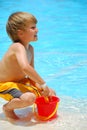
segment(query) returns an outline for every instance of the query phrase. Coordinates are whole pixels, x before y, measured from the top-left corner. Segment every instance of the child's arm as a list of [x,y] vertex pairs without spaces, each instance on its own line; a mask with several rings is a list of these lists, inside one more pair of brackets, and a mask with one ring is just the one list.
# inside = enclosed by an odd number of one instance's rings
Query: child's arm
[[28,59],[26,53],[26,51],[24,47],[24,46],[19,43],[14,44],[15,47],[14,48],[14,53],[17,60],[19,66],[20,66],[22,73],[24,73],[24,77],[27,75],[30,79],[37,83],[41,85],[45,83],[45,82],[35,70],[30,64],[29,66]]
[[42,95],[45,96],[49,96],[54,94],[54,92],[50,89],[49,88],[46,84],[45,82],[34,69],[31,65],[29,65],[26,53],[26,51],[23,45],[16,43],[16,45],[15,50],[14,48],[16,58],[20,67],[21,67],[21,71],[24,73],[24,77],[27,75],[31,80],[31,81],[34,85],[35,86],[39,88],[41,92]]
[[30,50],[28,51],[31,51],[32,57],[30,65],[34,68],[34,49],[30,44],[29,47],[30,45]]

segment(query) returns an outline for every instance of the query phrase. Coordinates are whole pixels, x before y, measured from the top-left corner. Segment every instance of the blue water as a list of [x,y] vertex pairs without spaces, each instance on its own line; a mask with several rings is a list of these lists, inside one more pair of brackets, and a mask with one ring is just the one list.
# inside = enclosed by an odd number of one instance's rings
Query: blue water
[[24,11],[29,12],[33,14],[37,17],[38,21],[37,25],[39,30],[38,37],[38,41],[31,44],[34,46],[35,50],[35,68],[39,74],[43,77],[49,86],[55,89],[57,93],[58,96],[68,96],[76,98],[87,98],[87,4],[86,0],[80,1],[82,0],[43,0],[45,1],[38,0],[34,1],[30,0],[19,0],[21,1],[15,0],[16,1],[10,0],[0,0],[0,59],[1,59],[11,43],[12,43],[5,30],[6,23],[9,15],[14,12],[19,11]]

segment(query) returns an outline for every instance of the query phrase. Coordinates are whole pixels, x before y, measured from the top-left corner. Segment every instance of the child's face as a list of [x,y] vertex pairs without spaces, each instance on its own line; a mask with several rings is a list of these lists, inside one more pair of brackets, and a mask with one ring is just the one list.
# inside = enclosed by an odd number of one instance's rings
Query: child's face
[[38,29],[36,28],[36,24],[32,23],[34,24],[31,24],[27,27],[25,31],[23,31],[23,35],[26,43],[33,41],[36,41],[38,39],[37,36]]
[[30,25],[26,27],[25,31],[21,30],[18,30],[18,35],[20,39],[21,42],[25,44],[26,44],[32,41],[36,41],[38,39],[37,36],[38,29],[36,28],[36,24],[34,23],[30,23],[32,24],[28,24]]

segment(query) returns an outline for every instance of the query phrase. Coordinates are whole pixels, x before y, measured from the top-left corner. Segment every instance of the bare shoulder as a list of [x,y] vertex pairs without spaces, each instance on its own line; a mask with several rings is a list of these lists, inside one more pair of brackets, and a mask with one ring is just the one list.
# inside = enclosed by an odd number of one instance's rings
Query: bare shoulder
[[21,49],[25,49],[23,45],[20,43],[13,43],[10,47],[9,49],[16,51],[19,51]]
[[9,48],[7,53],[11,55],[9,56],[13,55],[15,56],[19,55],[26,54],[26,51],[24,46],[20,43],[13,43]]
[[12,44],[11,44],[4,56],[3,55],[2,61],[5,60],[6,60],[6,61],[15,56],[17,55],[15,54],[23,53],[24,52],[25,54],[25,50],[24,46],[19,43],[14,43]]

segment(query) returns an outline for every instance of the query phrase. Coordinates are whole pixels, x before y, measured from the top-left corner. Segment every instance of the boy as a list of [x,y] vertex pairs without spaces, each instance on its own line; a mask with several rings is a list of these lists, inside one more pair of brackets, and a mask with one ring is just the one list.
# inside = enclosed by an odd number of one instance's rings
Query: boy
[[15,119],[17,120],[20,118],[15,114],[14,109],[26,107],[32,105],[35,101],[36,97],[41,96],[50,96],[55,95],[55,92],[47,86],[45,82],[34,69],[34,50],[32,46],[30,44],[31,41],[35,41],[37,40],[37,36],[38,30],[36,27],[37,20],[36,19],[33,15],[25,12],[15,12],[17,13],[13,13],[9,18],[6,27],[7,32],[10,37],[14,43],[10,46],[8,50],[0,62],[0,97],[10,101],[3,106],[3,110],[7,118],[11,119]]

